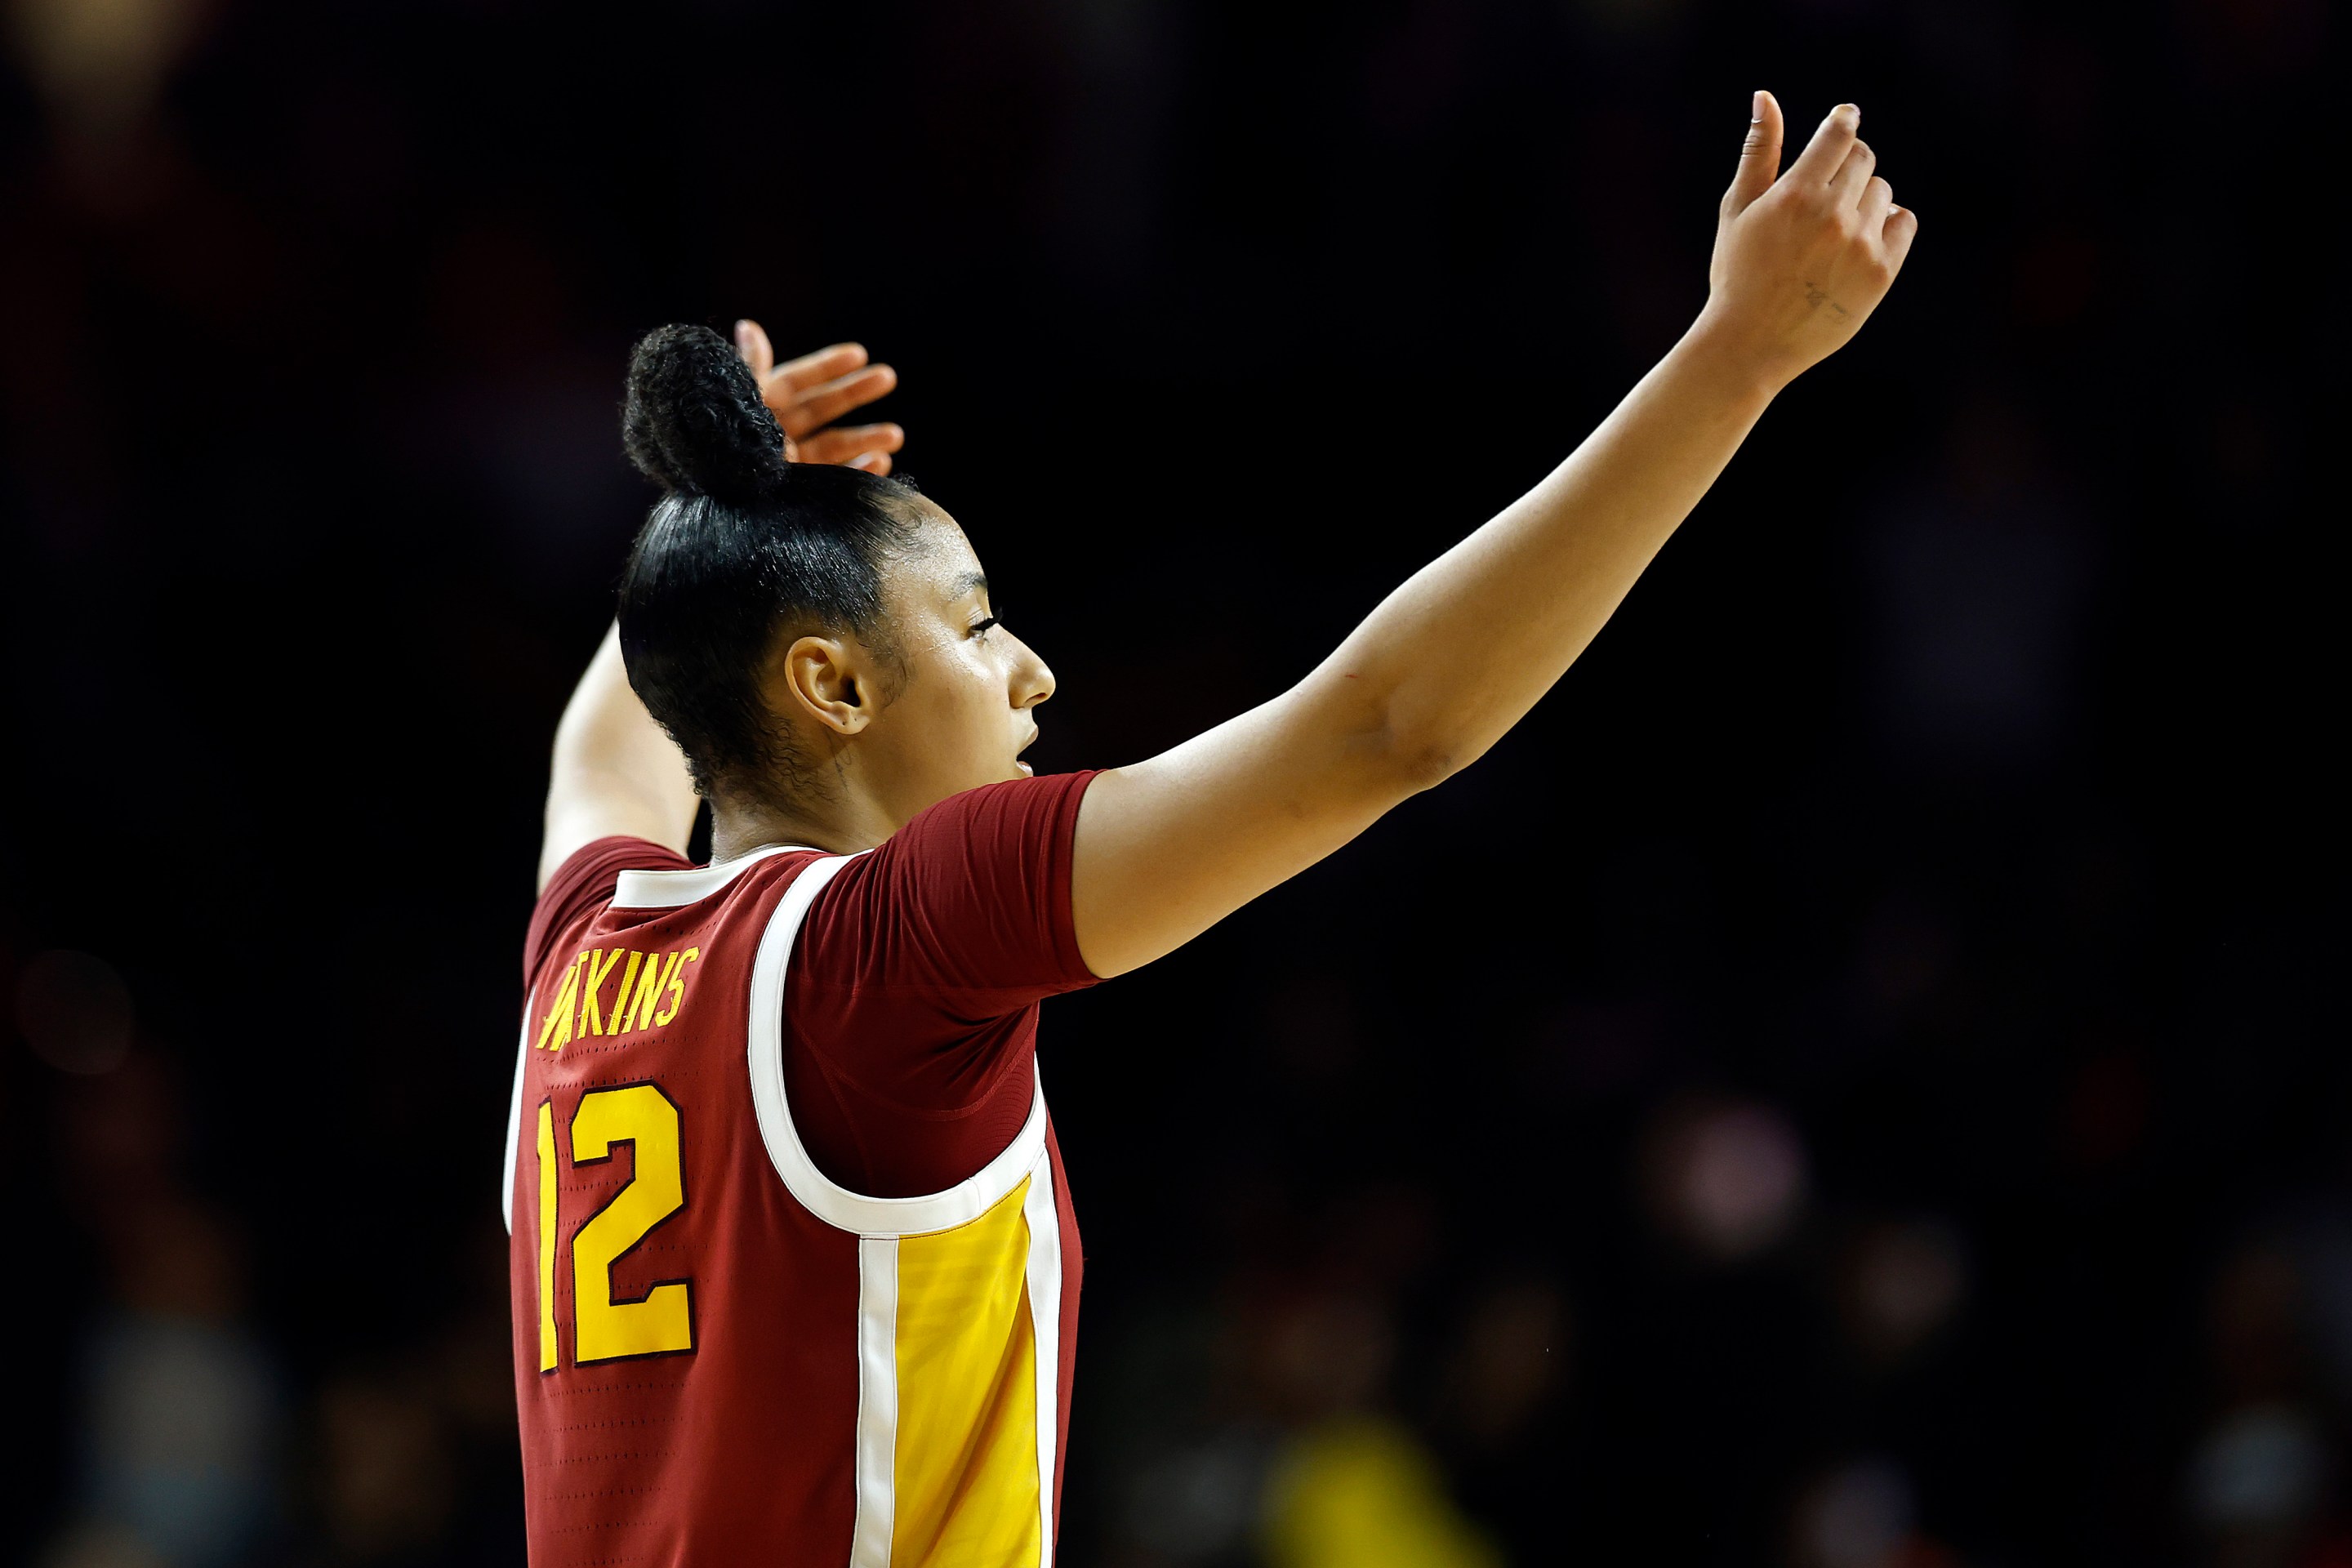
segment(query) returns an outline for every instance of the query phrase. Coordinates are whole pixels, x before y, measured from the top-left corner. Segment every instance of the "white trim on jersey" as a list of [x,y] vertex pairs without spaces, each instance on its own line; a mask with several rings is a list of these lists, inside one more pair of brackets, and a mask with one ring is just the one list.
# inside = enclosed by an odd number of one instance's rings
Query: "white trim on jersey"
[[859,1403],[856,1436],[856,1511],[850,1568],[889,1568],[895,1517],[895,1464],[898,1435],[897,1321],[899,1241],[894,1237],[869,1237],[859,1240],[860,1288],[858,1330]]
[[772,845],[759,847],[730,860],[715,861],[705,867],[679,870],[628,869],[619,872],[611,907],[626,909],[673,908],[697,902],[719,891],[755,863],[775,855],[791,852],[808,852],[808,846]]
[[1050,1157],[1041,1151],[1024,1204],[1030,1245],[1027,1270],[1029,1310],[1034,1351],[1035,1426],[1041,1535],[1040,1568],[1050,1568],[1055,1560],[1055,1480],[1058,1446],[1062,1272],[1061,1235]]
[[525,1083],[525,1072],[530,1041],[530,1021],[536,990],[527,993],[509,1103],[503,1163],[505,1179],[499,1205],[509,1236],[513,1234],[513,1202],[520,1142],[520,1124]]
[[785,1095],[782,1070],[783,993],[793,942],[816,896],[854,856],[818,859],[801,872],[777,905],[757,952],[751,983],[748,1062],[754,1108],[771,1161],[794,1198],[821,1221],[869,1238],[918,1235],[951,1228],[982,1216],[1038,1166],[1045,1146],[1046,1114],[1041,1079],[1033,1072],[1033,1102],[1027,1121],[1007,1147],[978,1173],[949,1189],[924,1196],[883,1198],[862,1195],[835,1184],[819,1171],[799,1138]]

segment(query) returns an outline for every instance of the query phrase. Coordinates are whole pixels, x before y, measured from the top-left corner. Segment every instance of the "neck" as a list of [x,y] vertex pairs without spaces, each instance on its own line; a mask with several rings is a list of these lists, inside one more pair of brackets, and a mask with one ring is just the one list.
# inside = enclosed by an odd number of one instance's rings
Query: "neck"
[[714,798],[712,802],[712,853],[715,860],[730,860],[769,845],[798,845],[836,853],[852,853],[873,847],[887,839],[898,827],[875,804],[853,794],[849,798],[822,803],[815,809]]

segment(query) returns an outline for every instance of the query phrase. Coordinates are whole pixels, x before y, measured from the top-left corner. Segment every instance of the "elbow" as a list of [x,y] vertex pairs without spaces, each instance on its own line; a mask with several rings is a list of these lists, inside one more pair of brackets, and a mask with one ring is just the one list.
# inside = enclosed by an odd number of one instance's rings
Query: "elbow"
[[1426,726],[1402,727],[1392,721],[1384,730],[1382,740],[1382,768],[1397,795],[1406,796],[1425,792],[1447,781],[1476,760],[1484,749],[1471,745],[1464,736]]
[[1432,745],[1418,745],[1403,748],[1394,756],[1391,770],[1401,794],[1408,795],[1425,792],[1445,782],[1465,766],[1467,763],[1449,749]]
[[1345,682],[1324,690],[1339,700],[1318,715],[1319,725],[1346,758],[1338,776],[1350,779],[1349,788],[1391,803],[1434,788],[1476,760],[1486,747],[1458,713],[1431,703],[1424,692],[1378,688],[1349,674]]

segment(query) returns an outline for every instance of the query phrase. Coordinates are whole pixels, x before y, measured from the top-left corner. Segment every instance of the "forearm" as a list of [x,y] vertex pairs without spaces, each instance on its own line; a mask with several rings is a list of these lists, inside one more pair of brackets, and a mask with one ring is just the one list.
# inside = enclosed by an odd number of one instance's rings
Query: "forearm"
[[1769,400],[1769,385],[1734,373],[1696,328],[1561,466],[1522,499],[1394,591],[1329,658],[1289,692],[1145,763],[1103,775],[1080,808],[1076,909],[1083,953],[1095,973],[1107,976],[1151,960],[1354,837],[1401,800],[1473,760],[1531,708],[1597,633],[1663,543],[1712,483]]
[[1433,782],[1480,755],[1532,708],[1597,635],[1657,552],[1722,471],[1776,390],[1745,359],[1717,343],[1704,317],[1563,464],[1513,505],[1417,574],[1385,600],[1307,681],[1300,695],[1327,693],[1344,727],[1381,736],[1370,759],[1398,772],[1407,786]]
[[566,857],[595,838],[617,835],[646,838],[683,853],[690,836],[698,803],[681,753],[646,709],[627,681],[615,626],[608,630],[568,704],[556,732],[538,882],[543,886]]

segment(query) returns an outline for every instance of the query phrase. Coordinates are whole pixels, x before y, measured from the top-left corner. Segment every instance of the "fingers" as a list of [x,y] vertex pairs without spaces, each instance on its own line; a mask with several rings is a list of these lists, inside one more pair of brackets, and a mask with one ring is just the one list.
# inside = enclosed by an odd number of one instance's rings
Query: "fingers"
[[1881,233],[1893,208],[1891,184],[1882,177],[1872,176],[1867,182],[1859,205],[1859,232],[1865,235]]
[[897,384],[896,371],[888,365],[875,365],[781,396],[788,384],[781,371],[764,392],[764,399],[789,437],[798,438],[858,407],[887,395]]
[[1758,90],[1751,100],[1751,121],[1735,176],[1722,205],[1727,215],[1736,215],[1769,189],[1779,173],[1783,136],[1783,118],[1778,102],[1769,91]]
[[834,380],[866,366],[868,360],[866,350],[860,344],[850,342],[832,345],[785,363],[762,377],[764,390],[772,407],[778,406],[779,393],[787,397],[824,382]]
[[1892,209],[1882,229],[1882,238],[1890,271],[1900,269],[1916,235],[1918,220],[1911,209],[1896,206]]
[[1789,171],[1790,179],[1825,185],[1839,170],[1858,138],[1859,109],[1851,103],[1833,108]]
[[776,365],[772,342],[759,322],[746,319],[735,323],[735,347],[761,385],[762,397],[785,433],[788,461],[851,466],[877,475],[887,475],[892,468],[891,454],[902,448],[905,437],[902,427],[887,423],[831,428],[833,421],[890,393],[897,384],[897,374],[890,365],[869,365],[867,351],[858,343],[839,343]]
[[[905,435],[901,426],[887,423],[829,428],[814,433],[798,440],[799,461],[866,467],[861,458],[886,457],[903,448]],[[887,464],[877,471],[887,472]]]
[[735,342],[739,353],[752,371],[756,379],[764,382],[771,373],[773,362],[773,351],[768,336],[758,322],[746,319],[738,321],[735,325]]
[[1857,139],[1829,184],[1833,205],[1851,208],[1860,203],[1874,173],[1875,154],[1866,142]]

